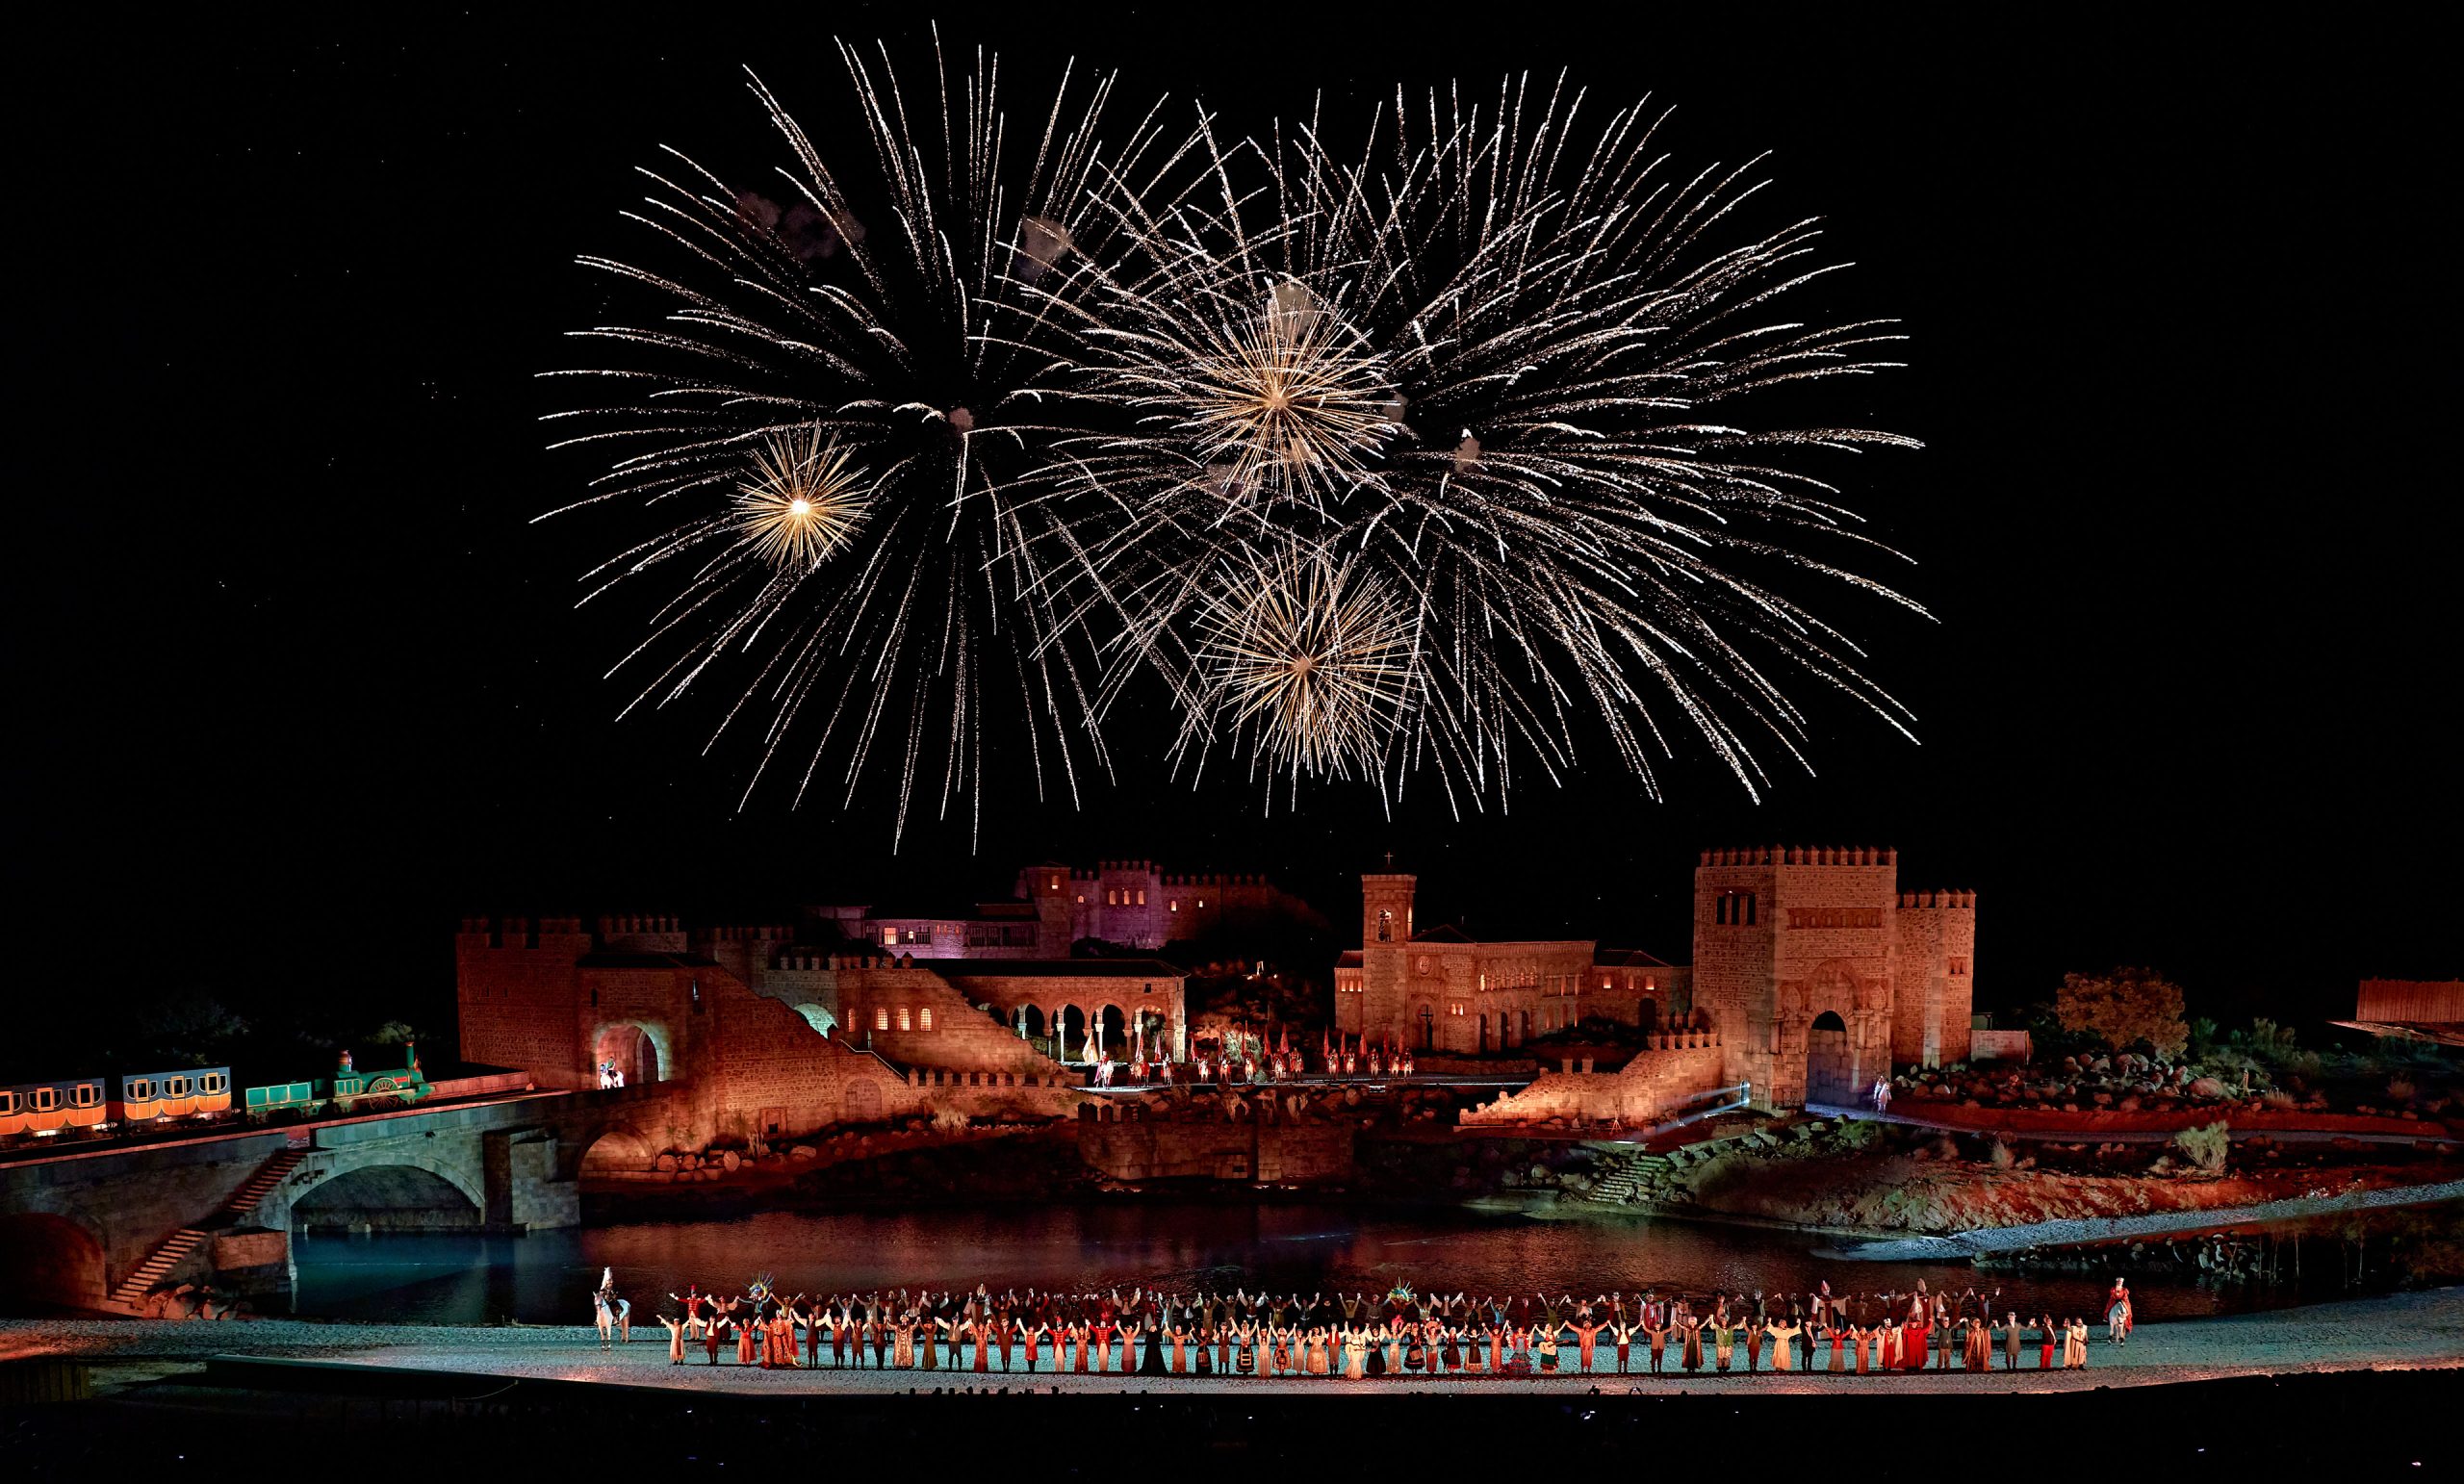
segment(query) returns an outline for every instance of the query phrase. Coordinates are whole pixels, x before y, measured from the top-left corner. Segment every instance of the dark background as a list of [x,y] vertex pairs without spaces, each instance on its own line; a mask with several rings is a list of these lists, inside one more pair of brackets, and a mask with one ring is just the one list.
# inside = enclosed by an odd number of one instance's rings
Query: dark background
[[1851,306],[1906,320],[1914,370],[1859,389],[1849,411],[1929,443],[1851,467],[1850,499],[1917,567],[1892,575],[1939,623],[1826,600],[1919,720],[1920,747],[1840,705],[1816,710],[1818,777],[1785,776],[1758,806],[1699,753],[1673,761],[1658,804],[1611,764],[1461,821],[1428,789],[1386,819],[1372,798],[1323,791],[1272,813],[1238,776],[1194,788],[1165,777],[1154,728],[1116,736],[1123,780],[1071,806],[1007,791],[892,848],[884,784],[849,814],[759,793],[738,812],[744,755],[696,755],[708,713],[614,724],[626,692],[598,678],[629,639],[571,608],[578,574],[605,553],[585,529],[526,523],[574,496],[592,467],[544,452],[542,371],[574,363],[559,332],[591,321],[601,289],[572,258],[636,244],[615,215],[641,194],[629,172],[668,142],[750,180],[779,162],[737,69],[756,65],[793,109],[844,86],[828,34],[922,41],[911,8],[841,5],[811,24],[440,16],[338,33],[339,18],[126,26],[25,61],[45,75],[19,166],[17,309],[46,348],[20,388],[14,511],[13,1062],[76,1072],[96,1018],[160,989],[442,1026],[450,1001],[452,922],[466,911],[665,910],[745,920],[804,901],[1003,893],[1021,860],[1145,855],[1177,868],[1263,869],[1348,923],[1356,872],[1389,849],[1424,878],[1424,916],[1496,934],[1574,933],[1685,958],[1692,852],[1715,842],[1896,843],[1906,883],[1981,890],[1980,1005],[2044,998],[2065,969],[2149,962],[2187,985],[2194,1013],[2315,1021],[2349,1007],[2356,977],[2461,972],[2451,557],[2438,537],[2453,473],[2417,459],[2448,400],[2453,301],[2424,38],[2395,30],[2302,36],[2064,11],[2004,32],[1742,14],[1734,24],[1504,6],[1464,21],[1382,8],[1381,24],[1200,7],[943,10],[944,37],[1001,49],[1022,106],[1066,54],[1259,124],[1322,83],[1337,94],[1566,65],[1612,105],[1647,89],[1676,104],[1682,158],[1734,161],[1766,148],[1786,208],[1826,217]]

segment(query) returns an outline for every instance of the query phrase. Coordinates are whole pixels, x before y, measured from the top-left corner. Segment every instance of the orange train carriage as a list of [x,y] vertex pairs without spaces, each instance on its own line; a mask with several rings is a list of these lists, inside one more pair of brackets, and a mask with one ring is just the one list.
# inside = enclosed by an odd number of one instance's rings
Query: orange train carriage
[[110,1103],[110,1120],[124,1124],[137,1124],[180,1118],[213,1118],[228,1112],[232,1105],[230,1068],[224,1066],[121,1075],[120,1094]]
[[95,1077],[22,1084],[0,1087],[0,1136],[55,1137],[67,1130],[85,1131],[106,1122],[108,1115],[104,1079]]

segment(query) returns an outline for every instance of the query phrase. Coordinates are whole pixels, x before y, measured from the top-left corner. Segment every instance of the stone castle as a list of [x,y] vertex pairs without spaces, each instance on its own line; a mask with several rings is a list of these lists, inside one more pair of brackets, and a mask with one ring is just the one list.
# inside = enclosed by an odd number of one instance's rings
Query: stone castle
[[843,937],[920,959],[1055,959],[1067,957],[1074,943],[1087,938],[1154,952],[1168,942],[1196,940],[1220,928],[1275,916],[1311,919],[1316,913],[1259,874],[1168,874],[1148,860],[1120,858],[1086,868],[1048,862],[1020,869],[1014,898],[936,912],[864,904],[811,908],[808,914],[833,924]]
[[1933,1065],[1968,1060],[1976,900],[1972,891],[1902,891],[1891,849],[1768,847],[1702,852],[1695,873],[1692,962],[1680,967],[1638,952],[1604,950],[1591,940],[1476,941],[1448,927],[1420,932],[1414,920],[1415,876],[1389,872],[1363,876],[1362,949],[1337,962],[1337,1029],[1411,1048],[1464,1056],[1509,1049],[1596,1015],[1687,1044],[1652,1049],[1695,1053],[1694,1065],[1676,1082],[1701,1081],[1709,1062],[1700,1053],[1716,1048],[1716,1087],[1750,1083],[1756,1103],[1777,1108],[1849,1101],[1895,1062]]

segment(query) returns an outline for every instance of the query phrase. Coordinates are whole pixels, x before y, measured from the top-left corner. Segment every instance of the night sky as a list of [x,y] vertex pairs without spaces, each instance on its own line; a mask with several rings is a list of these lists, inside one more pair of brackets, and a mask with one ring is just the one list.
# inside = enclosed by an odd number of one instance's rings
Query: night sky
[[913,8],[843,5],[758,27],[440,19],[354,34],[247,22],[99,36],[57,64],[65,89],[50,122],[24,139],[19,294],[69,375],[20,405],[13,751],[17,1002],[70,1036],[112,997],[172,987],[443,1021],[453,921],[464,912],[654,910],[749,920],[805,901],[1000,895],[1021,860],[1143,855],[1178,867],[1266,870],[1347,922],[1353,874],[1389,849],[1423,877],[1423,916],[1491,934],[1580,934],[1684,959],[1692,852],[1716,843],[1896,843],[1905,883],[1981,890],[1980,1004],[2044,998],[2065,969],[2149,962],[2186,984],[2194,1012],[2314,1021],[2348,1008],[2357,976],[2464,973],[2452,557],[2435,533],[2454,477],[2422,447],[2449,394],[2453,282],[2426,104],[2426,41],[2398,33],[2263,37],[2245,27],[1949,35],[1745,16],[1729,26],[1558,22],[1561,7],[1499,7],[1489,30],[1351,28],[1214,7],[941,12],[949,40],[998,46],[1023,97],[1066,54],[1260,123],[1322,83],[1339,95],[1569,64],[1608,102],[1650,89],[1680,107],[1672,143],[1691,162],[1763,151],[1787,209],[1826,217],[1845,306],[1906,320],[1913,371],[1859,384],[1840,413],[1921,435],[1926,450],[1861,460],[1849,498],[1916,567],[1889,574],[1939,622],[1826,598],[1920,723],[1915,747],[1843,705],[1816,710],[1818,777],[1785,776],[1758,806],[1699,750],[1671,763],[1656,805],[1597,746],[1591,772],[1461,822],[1423,789],[1389,823],[1363,791],[1321,791],[1271,816],[1237,773],[1194,790],[1166,777],[1159,726],[1116,734],[1123,777],[1073,807],[1005,792],[970,822],[925,823],[892,855],[886,784],[850,814],[761,794],[736,812],[747,755],[696,755],[709,709],[615,724],[628,691],[599,678],[629,635],[571,608],[580,573],[605,553],[589,529],[527,525],[595,471],[543,450],[552,370],[602,294],[575,254],[630,249],[631,168],[669,141],[750,181],[780,162],[738,71],[755,64],[793,109],[843,84],[828,34],[921,40]]

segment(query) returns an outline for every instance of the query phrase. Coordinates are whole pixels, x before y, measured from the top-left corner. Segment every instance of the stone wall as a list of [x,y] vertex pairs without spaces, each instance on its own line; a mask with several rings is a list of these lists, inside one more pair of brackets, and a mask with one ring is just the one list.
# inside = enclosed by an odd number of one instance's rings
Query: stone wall
[[1487,1127],[1541,1124],[1553,1120],[1639,1127],[1661,1121],[1701,1094],[1724,1086],[1725,1049],[1713,1032],[1655,1035],[1650,1046],[1614,1073],[1571,1069],[1545,1073],[1520,1091],[1507,1093],[1459,1115],[1463,1126]]
[[595,946],[577,919],[508,919],[466,920],[456,937],[459,1056],[462,1062],[528,1071],[543,1087],[581,1087],[595,1085],[587,1046],[578,1043],[571,1034],[577,961]]
[[2027,1030],[1973,1030],[1969,1033],[1970,1046],[1966,1060],[1974,1062],[2006,1061],[2025,1063],[2032,1059],[2032,1036]]
[[1308,1184],[1346,1179],[1353,1172],[1353,1129],[1348,1121],[1318,1123],[1247,1119],[1179,1123],[1152,1118],[1104,1119],[1083,1115],[1078,1126],[1080,1157],[1098,1174],[1126,1184],[1165,1179],[1204,1179],[1280,1184]]

